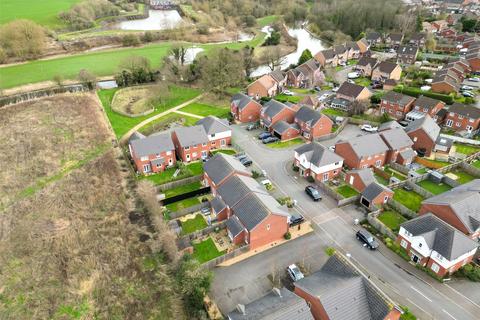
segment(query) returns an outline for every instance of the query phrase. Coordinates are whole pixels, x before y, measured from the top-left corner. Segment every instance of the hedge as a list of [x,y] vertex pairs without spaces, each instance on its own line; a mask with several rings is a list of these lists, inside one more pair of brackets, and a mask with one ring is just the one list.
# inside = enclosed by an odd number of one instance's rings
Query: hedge
[[454,100],[452,96],[444,94],[437,93],[425,91],[420,90],[419,88],[409,87],[404,88],[400,87],[396,87],[393,91],[397,92],[416,97],[423,95],[431,98],[440,100],[446,103],[447,104],[453,104]]

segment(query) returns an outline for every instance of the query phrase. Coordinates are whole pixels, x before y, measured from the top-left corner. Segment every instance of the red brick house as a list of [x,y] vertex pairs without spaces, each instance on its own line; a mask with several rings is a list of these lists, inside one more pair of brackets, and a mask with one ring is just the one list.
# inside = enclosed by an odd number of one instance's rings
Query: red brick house
[[458,92],[460,87],[461,81],[459,81],[457,76],[455,72],[447,70],[443,72],[438,74],[434,78],[431,84],[431,91],[433,92],[447,94],[454,92]]
[[425,96],[419,96],[415,101],[412,110],[413,111],[418,113],[427,114],[435,120],[441,120],[438,116],[439,112],[444,108],[445,108],[445,103],[439,100],[430,98]]
[[454,188],[446,192],[424,200],[419,211],[420,215],[428,213],[432,213],[441,219],[462,232],[472,239],[477,240],[480,236],[480,179],[476,179],[472,181]]
[[307,106],[313,108],[311,109],[315,109],[318,107],[319,103],[318,99],[316,97],[312,96],[305,96],[298,104],[301,106]]
[[402,69],[398,64],[386,61],[385,61],[378,63],[375,67],[372,72],[371,79],[375,81],[378,81],[383,82],[389,79],[398,80],[396,81],[400,80]]
[[335,146],[335,152],[343,158],[344,158],[344,164],[351,169],[358,169],[372,167],[382,167],[386,162],[387,152],[389,149],[379,134],[372,134],[368,135],[353,138],[348,141],[339,141]]
[[405,249],[413,262],[429,269],[434,272],[437,276],[442,277],[453,273],[463,266],[471,262],[478,248],[478,243],[469,238],[453,227],[431,213],[428,213],[403,223],[400,227],[399,233],[396,242]]
[[373,210],[373,209],[381,207],[388,202],[388,200],[392,198],[394,193],[391,189],[375,181],[367,186],[362,192],[360,199],[360,204],[368,208]]
[[408,165],[412,162],[416,155],[412,148],[413,143],[409,136],[405,132],[402,128],[395,128],[393,129],[385,130],[379,133],[381,137],[389,149],[387,153],[386,159],[386,163],[398,163],[402,165]]
[[380,107],[381,109],[381,113],[387,113],[391,117],[400,120],[404,118],[407,113],[411,111],[415,101],[415,98],[399,93],[392,91],[388,91],[381,99]]
[[322,50],[315,54],[314,59],[323,67],[329,66],[336,67],[338,64],[338,57],[335,53],[333,49],[325,49],[327,50]]
[[466,59],[470,67],[471,71],[476,72],[480,71],[480,51],[476,51],[476,52],[469,53],[466,55]]
[[316,138],[329,134],[330,134],[333,126],[333,121],[328,117],[306,106],[302,106],[295,115],[294,122],[300,129],[300,134],[306,139],[312,141]]
[[456,131],[462,131],[473,132],[477,131],[480,127],[480,109],[470,105],[465,105],[458,103],[454,103],[448,110],[445,120],[445,126],[452,129]]
[[274,78],[270,75],[264,75],[259,78],[250,84],[247,88],[247,94],[257,100],[263,97],[272,97],[281,92],[278,84]]
[[300,134],[300,127],[295,123],[288,123],[284,120],[280,120],[273,124],[271,128],[271,132],[282,141],[285,141],[290,140],[299,136]]
[[375,58],[367,57],[365,56],[361,58],[355,66],[355,70],[359,71],[363,76],[367,77],[371,77],[373,70],[378,63],[378,60]]
[[373,172],[371,168],[365,168],[363,169],[356,169],[348,171],[345,176],[345,182],[357,191],[361,193],[372,183],[376,182]]
[[448,28],[448,22],[444,20],[436,20],[438,21],[433,21],[431,24],[435,29],[438,32],[440,32],[447,28]]
[[288,123],[292,123],[294,119],[295,114],[297,110],[297,106],[290,103],[283,103],[272,99],[265,104],[261,110],[260,119],[260,124],[268,130],[271,130],[272,126],[279,121],[284,121]]
[[316,320],[347,319],[372,319],[399,320],[402,313],[398,307],[363,275],[355,265],[349,260],[343,256],[336,254],[327,260],[320,270],[293,283],[294,287],[294,293],[307,301],[313,316]]
[[412,148],[415,150],[421,150],[425,152],[425,156],[429,157],[436,144],[441,129],[433,119],[429,115],[425,115],[424,117],[420,118],[409,123],[405,130],[407,134],[413,142]]
[[304,177],[312,176],[315,180],[323,182],[331,180],[338,176],[342,170],[343,162],[343,158],[339,156],[322,145],[316,142],[312,142],[301,146],[294,151],[294,165],[299,168],[299,174]]
[[203,184],[206,186],[210,186],[213,195],[216,196],[218,187],[222,185],[227,179],[234,175],[241,175],[251,177],[251,173],[236,159],[232,156],[220,153],[218,153],[203,164],[204,171]]
[[254,122],[259,120],[261,111],[262,105],[256,101],[251,97],[245,94],[241,93],[237,93],[232,97],[230,107],[231,113],[234,119],[238,121],[243,123],[248,122]]
[[145,174],[163,172],[168,167],[174,166],[176,162],[175,152],[175,148],[171,138],[170,134],[166,133],[157,134],[153,134],[147,137],[137,132],[135,132],[129,140],[129,149],[131,156],[136,168],[137,172]]
[[292,87],[303,88],[308,88],[317,83],[323,80],[323,74],[320,69],[318,62],[313,58],[291,70],[287,71],[287,85]]
[[336,98],[339,99],[343,99],[351,102],[356,101],[366,101],[370,98],[372,94],[368,89],[368,88],[355,84],[350,83],[345,81],[342,84],[339,88],[336,94]]
[[403,38],[404,37],[402,33],[390,33],[385,39],[385,44],[392,48],[396,48],[400,45],[402,44]]

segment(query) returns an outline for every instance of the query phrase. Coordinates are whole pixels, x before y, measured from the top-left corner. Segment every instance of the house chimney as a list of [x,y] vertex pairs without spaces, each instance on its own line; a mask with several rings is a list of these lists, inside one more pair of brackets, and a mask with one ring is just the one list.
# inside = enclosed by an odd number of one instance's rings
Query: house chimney
[[241,304],[237,304],[237,311],[238,311],[243,315],[247,314],[245,312],[245,305]]
[[280,289],[276,288],[273,288],[272,290],[274,294],[275,294],[281,298],[282,298],[282,297]]

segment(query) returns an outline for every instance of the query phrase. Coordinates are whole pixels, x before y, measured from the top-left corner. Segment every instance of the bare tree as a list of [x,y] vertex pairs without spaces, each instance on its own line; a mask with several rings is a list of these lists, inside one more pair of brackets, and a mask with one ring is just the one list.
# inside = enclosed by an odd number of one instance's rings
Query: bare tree
[[408,34],[414,31],[416,27],[416,16],[413,14],[409,12],[405,12],[405,13],[400,14],[395,17],[395,24],[397,28],[401,31],[402,35]]
[[262,57],[262,61],[273,71],[280,67],[284,62],[285,62],[286,58],[282,56],[280,49],[277,47],[274,47],[270,48],[265,48]]
[[170,51],[174,58],[179,64],[183,66],[185,62],[186,58],[187,51],[188,49],[181,45],[177,44],[173,45]]
[[357,101],[357,100],[353,102],[350,109],[349,115],[356,115],[363,114],[367,109],[367,103],[366,103],[362,101]]

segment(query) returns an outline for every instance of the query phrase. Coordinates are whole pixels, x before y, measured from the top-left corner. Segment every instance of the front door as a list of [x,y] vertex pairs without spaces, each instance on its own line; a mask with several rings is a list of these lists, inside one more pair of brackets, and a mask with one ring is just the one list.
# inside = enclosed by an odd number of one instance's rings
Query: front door
[[414,263],[418,263],[419,259],[419,257],[414,254],[413,253],[411,258]]

